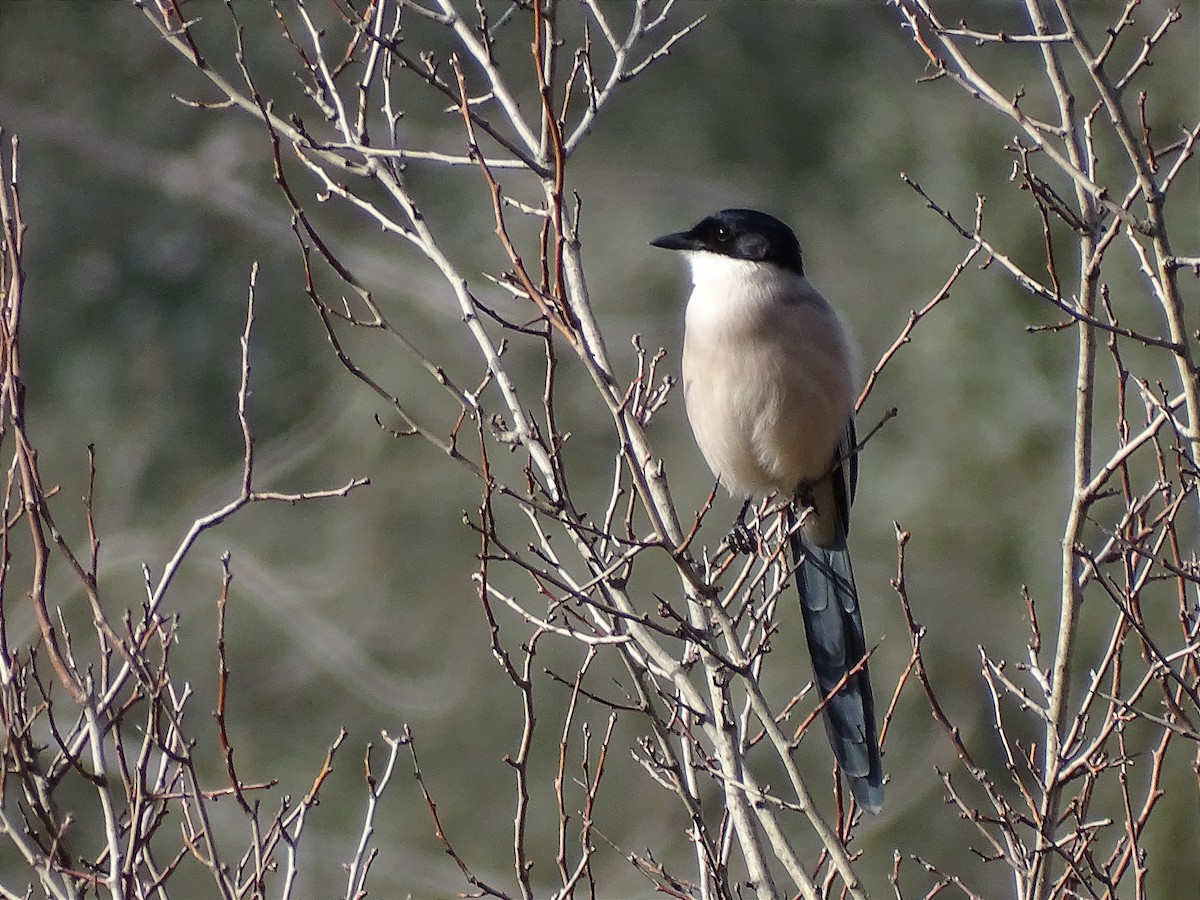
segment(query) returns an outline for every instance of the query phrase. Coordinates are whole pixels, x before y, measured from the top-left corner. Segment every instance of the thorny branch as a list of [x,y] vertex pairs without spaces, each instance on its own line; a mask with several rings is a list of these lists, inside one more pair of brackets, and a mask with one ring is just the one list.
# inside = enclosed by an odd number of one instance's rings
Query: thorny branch
[[[739,849],[751,888],[761,896],[776,896],[772,856],[807,898],[820,890],[785,838],[777,813],[747,767],[745,737],[729,730],[736,693],[748,692],[750,719],[762,719],[780,754],[791,751],[756,683],[767,641],[751,641],[747,629],[771,631],[770,619],[732,617],[716,600],[711,574],[689,557],[661,468],[643,431],[665,399],[669,385],[655,386],[653,365],[626,387],[618,382],[590,307],[579,250],[580,201],[568,209],[567,164],[617,90],[669,53],[704,17],[674,26],[673,3],[638,1],[622,16],[603,4],[587,3],[582,25],[564,26],[558,5],[531,4],[492,20],[486,6],[469,16],[448,0],[429,5],[380,1],[359,12],[343,6],[338,15],[351,37],[337,40],[306,4],[278,8],[282,35],[300,62],[299,79],[327,125],[320,128],[273,108],[256,78],[236,10],[230,8],[237,41],[233,78],[209,58],[173,3],[141,4],[166,41],[205,76],[226,104],[260,119],[271,139],[275,177],[292,209],[308,294],[340,363],[388,404],[403,424],[395,433],[424,437],[480,481],[485,500],[472,524],[483,540],[478,581],[480,601],[491,625],[494,652],[522,699],[526,731],[512,762],[518,777],[514,867],[518,894],[531,897],[526,761],[535,721],[532,659],[537,636],[523,641],[524,667],[505,644],[491,603],[498,600],[540,634],[617,652],[642,698],[638,704],[664,759],[689,760],[671,781],[699,835],[714,827],[699,810],[700,778],[718,784],[725,801],[712,840],[699,843],[697,880],[703,896],[725,895],[734,852]],[[484,372],[459,377],[424,353],[404,326],[394,323],[326,237],[294,182],[292,157],[327,197],[336,197],[420,251],[439,271],[479,352]],[[403,166],[463,163],[474,163],[482,177],[508,270],[488,276],[531,310],[511,323],[478,300],[484,289],[463,276],[444,237],[432,231]],[[626,496],[627,515],[596,523],[576,507],[562,455],[568,436],[559,421],[555,388],[564,350],[589,372],[621,444],[607,508],[614,513]],[[354,328],[381,332],[414,356],[457,406],[457,424],[448,438],[411,411],[407,402],[354,359],[344,335]],[[460,119],[466,155],[432,154],[395,144],[400,79],[409,79],[449,100]],[[853,830],[829,827],[789,760],[789,785],[824,846],[823,861],[855,897],[863,893],[846,847]],[[506,362],[510,344],[540,343],[546,366],[540,415],[522,396]],[[683,598],[646,609],[630,588],[653,556],[677,567]],[[523,102],[496,49],[524,24],[535,103]],[[403,15],[413,15],[443,32],[439,49],[415,56],[404,39]],[[780,556],[738,583],[738,595],[781,590]],[[588,853],[570,867],[560,851],[557,867],[568,893],[587,870]],[[319,265],[349,289],[354,301],[325,299]],[[528,539],[509,538],[503,524],[514,507],[529,525]],[[339,75],[357,51],[363,61],[352,85]],[[537,179],[532,193],[509,176],[515,165]],[[461,438],[464,423],[474,422],[479,445],[471,450]],[[509,583],[513,571],[526,573],[529,595]],[[531,220],[537,232],[531,251],[522,247]],[[456,386],[470,380],[490,389],[470,392]],[[514,448],[524,457],[519,468],[509,464]],[[609,55],[601,64],[596,42],[606,44]],[[333,45],[343,61],[331,63]],[[545,599],[542,612],[530,600]]]
[[[272,790],[274,781],[246,782],[238,774],[226,724],[231,673],[225,650],[225,608],[233,576],[229,556],[221,560],[224,574],[217,603],[217,746],[200,748],[184,718],[192,688],[173,679],[170,655],[176,639],[176,614],[166,612],[166,598],[174,576],[202,533],[221,524],[248,504],[269,501],[293,504],[314,499],[342,497],[368,482],[356,478],[337,488],[292,493],[259,490],[254,483],[254,436],[247,407],[251,366],[250,342],[257,268],[251,271],[235,408],[243,436],[242,472],[236,499],[193,522],[154,583],[146,566],[146,597],[136,613],[125,612],[119,625],[96,585],[101,537],[94,518],[96,451],[89,446],[89,488],[84,500],[88,555],[78,554],[54,521],[50,501],[55,492],[44,486],[36,452],[36,437],[26,426],[19,336],[26,281],[16,138],[0,157],[0,210],[4,226],[0,271],[3,282],[3,419],[0,442],[12,436],[14,457],[5,495],[2,539],[5,555],[29,552],[33,560],[30,597],[42,627],[37,643],[24,647],[10,643],[14,569],[0,569],[0,716],[4,732],[3,781],[0,791],[0,834],[24,859],[42,891],[51,898],[71,898],[94,892],[114,897],[160,897],[188,857],[209,872],[215,894],[229,898],[261,894],[279,841],[294,846],[329,764],[297,807],[284,797],[275,816],[263,816],[253,795]],[[94,618],[95,646],[70,633],[64,611],[56,610],[58,625],[51,620],[45,588],[47,573],[58,562],[80,582]],[[209,815],[213,803],[226,794],[234,796],[246,821],[249,848],[238,858],[224,858]],[[228,786],[205,786],[196,766],[200,751],[224,759]],[[83,788],[94,795],[99,821],[78,821],[62,799]],[[21,518],[28,520],[30,543],[22,549],[16,537]],[[42,678],[46,658],[63,693]],[[175,828],[175,843],[162,841]]]
[[[435,800],[408,726],[364,754],[365,813],[344,871],[346,898],[364,897],[377,859],[382,803],[405,747],[431,823],[430,843],[450,858],[474,897],[603,895],[599,855],[612,848],[662,893],[677,897],[866,897],[860,813],[833,782],[821,790],[797,768],[794,750],[820,710],[807,687],[778,698],[766,685],[788,572],[785,523],[768,501],[755,514],[746,554],[732,538],[709,552],[699,543],[707,506],[682,526],[647,429],[674,387],[635,337],[636,370],[626,377],[610,358],[589,297],[582,248],[583,198],[573,192],[571,162],[615,96],[701,25],[671,0],[582,5],[396,0],[273,3],[276,49],[288,55],[307,105],[288,108],[234,2],[226,5],[232,48],[209,43],[181,0],[131,0],[213,94],[188,106],[250,115],[266,135],[274,180],[289,205],[305,295],[339,364],[385,404],[384,432],[427,441],[480,487],[480,504],[463,519],[480,539],[475,585],[492,655],[520,718],[520,736],[504,757],[512,772],[511,876],[483,878]],[[948,802],[995,862],[1011,867],[1017,897],[1149,896],[1146,831],[1200,718],[1200,568],[1192,551],[1200,414],[1194,338],[1185,327],[1180,278],[1200,269],[1196,249],[1174,250],[1163,208],[1181,170],[1193,160],[1200,124],[1189,124],[1172,144],[1158,121],[1140,78],[1179,16],[1173,11],[1138,39],[1130,0],[1104,32],[1087,33],[1066,1],[1026,0],[1027,34],[959,21],[947,28],[931,0],[895,0],[903,24],[936,79],[948,79],[1015,125],[1013,182],[1032,203],[1047,274],[1037,274],[985,220],[982,188],[971,225],[906,177],[930,208],[969,244],[939,290],[914,312],[869,374],[860,407],[927,316],[947,301],[973,263],[1003,273],[1066,320],[1037,339],[1076,338],[1073,492],[1064,526],[1059,625],[1044,643],[1035,596],[1022,596],[1031,635],[1025,658],[1012,664],[979,647],[979,704],[988,711],[1002,761],[993,766],[955,722],[922,655],[933,627],[918,623],[904,568],[912,536],[897,526],[896,594],[910,634],[910,658],[891,694],[883,734],[910,727],[893,719],[904,690],[919,691],[961,767],[940,771]],[[342,497],[368,482],[290,494],[257,486],[249,398],[257,266],[250,273],[236,407],[244,447],[238,492],[227,504],[195,520],[154,580],[147,565],[145,601],[121,620],[97,587],[99,537],[87,492],[87,553],[76,553],[56,527],[25,416],[19,346],[23,241],[14,142],[3,170],[3,435],[14,442],[4,505],[3,551],[27,531],[37,643],[14,647],[0,614],[5,781],[0,830],[47,896],[164,896],[182,866],[199,864],[219,897],[298,895],[304,831],[347,735],[339,733],[299,802],[280,794],[236,752],[228,722],[239,714],[225,625],[237,560],[224,558],[215,612],[216,742],[201,747],[188,729],[189,686],[173,678],[169,660],[177,635],[170,590],[198,538],[253,503]],[[330,200],[430,264],[429,302],[451,305],[474,353],[440,360],[350,258],[321,209]],[[609,840],[615,759],[630,753],[652,787],[675,799],[674,833],[690,846],[691,862]],[[569,366],[591,379],[591,417],[611,423],[612,467],[594,517],[570,465],[571,413],[559,399]],[[501,266],[478,277],[451,230],[424,215],[435,198],[409,168],[473,179],[473,219],[493,223]],[[71,635],[45,595],[46,571],[60,565],[82,584],[94,621],[94,647]],[[922,854],[896,855],[890,871],[895,894],[981,893]],[[1044,107],[980,74],[979,52],[1030,53],[1046,79]],[[416,362],[451,414],[439,419],[361,349],[381,339]],[[405,118],[414,92],[436,98],[446,119],[429,146]],[[1140,266],[1144,296],[1109,291],[1114,248],[1125,242]],[[1085,596],[1107,640],[1098,659],[1081,661],[1076,636]],[[70,785],[96,798],[90,842],[55,797]],[[210,813],[221,796],[235,805],[246,848],[231,855]],[[1164,334],[1149,334],[1121,322],[1139,300],[1160,312]],[[543,668],[551,646],[569,646],[581,661],[567,677]],[[1146,353],[1169,360],[1176,384],[1142,370]],[[198,762],[207,751],[221,762],[222,781],[209,786]],[[537,760],[551,745],[553,784],[539,791]],[[1110,377],[1118,401],[1107,411],[1097,384]],[[1017,721],[1035,722],[1041,740],[1023,743]],[[550,848],[534,838],[543,817],[553,824]],[[1118,70],[1114,48],[1136,45]],[[169,820],[180,834],[164,851]],[[1106,348],[1112,371],[1096,366]]]
[[[1030,32],[1020,35],[964,24],[948,28],[931,0],[894,0],[905,27],[937,78],[947,77],[1018,128],[1016,180],[1034,201],[1041,226],[1048,283],[1004,252],[979,219],[968,229],[913,181],[906,179],[938,215],[1019,285],[1069,318],[1050,333],[1073,329],[1077,338],[1073,490],[1064,525],[1059,626],[1050,647],[1043,647],[1032,598],[1028,598],[1033,639],[1015,678],[983,648],[979,648],[994,726],[1004,748],[1007,779],[1018,788],[1024,808],[1018,812],[1002,799],[996,778],[974,763],[962,736],[946,717],[920,664],[920,629],[913,624],[914,665],[936,719],[945,729],[972,778],[987,792],[981,809],[945,776],[950,796],[1012,872],[1016,897],[1114,896],[1118,885],[1131,880],[1133,896],[1147,897],[1144,833],[1168,775],[1170,745],[1194,731],[1200,663],[1195,636],[1198,589],[1196,555],[1178,535],[1195,523],[1200,377],[1195,365],[1196,337],[1184,327],[1182,289],[1165,211],[1174,177],[1193,157],[1197,125],[1167,149],[1152,146],[1147,91],[1134,92],[1153,52],[1180,18],[1180,10],[1166,10],[1122,69],[1113,62],[1115,46],[1138,41],[1134,24],[1140,0],[1127,0],[1104,33],[1100,49],[1066,0],[1025,0]],[[978,58],[989,43],[1035,47],[1049,100],[1044,113],[1033,110],[1025,88],[1002,85],[983,75]],[[1078,636],[1086,595],[1099,589],[1111,599],[1111,637],[1101,660],[1081,660]],[[1127,291],[1119,309],[1108,281],[1124,277],[1114,247],[1123,238],[1141,264],[1142,294]],[[1173,389],[1143,377],[1124,351],[1131,345],[1166,357],[1179,378]],[[1131,724],[1148,716],[1156,723],[1149,743],[1137,743],[1153,762],[1135,786],[1130,778]],[[1112,358],[1117,404],[1109,413],[1098,406],[1106,384],[1096,365],[1102,338]],[[1039,722],[1042,746],[1022,747],[1013,736],[1012,706]],[[1157,311],[1169,334],[1147,334],[1119,323],[1133,316],[1136,303]],[[1157,586],[1170,587],[1178,614],[1151,613],[1162,593]],[[1140,386],[1144,413],[1131,411],[1128,386]],[[1150,685],[1158,686],[1160,713],[1148,711]],[[1069,62],[1081,63],[1085,78],[1068,76]],[[1093,603],[1086,607],[1098,627],[1104,612]],[[897,588],[912,623],[901,574]],[[1098,450],[1106,434],[1115,434],[1116,445]],[[1116,424],[1112,433],[1099,429],[1104,415]]]

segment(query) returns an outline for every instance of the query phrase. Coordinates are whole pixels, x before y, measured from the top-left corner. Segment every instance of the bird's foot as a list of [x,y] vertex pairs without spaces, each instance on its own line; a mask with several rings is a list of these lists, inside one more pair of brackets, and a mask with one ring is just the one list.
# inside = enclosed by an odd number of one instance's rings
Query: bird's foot
[[734,555],[745,555],[753,553],[757,550],[759,542],[746,522],[746,515],[751,505],[751,501],[747,499],[743,504],[728,535],[725,539],[724,543]]
[[797,488],[794,495],[794,503],[797,511],[802,511],[807,508],[815,506],[815,494],[813,486],[810,482],[804,481]]
[[744,522],[738,521],[733,526],[730,532],[725,539],[724,543],[734,555],[750,555],[757,551],[758,542],[748,526]]

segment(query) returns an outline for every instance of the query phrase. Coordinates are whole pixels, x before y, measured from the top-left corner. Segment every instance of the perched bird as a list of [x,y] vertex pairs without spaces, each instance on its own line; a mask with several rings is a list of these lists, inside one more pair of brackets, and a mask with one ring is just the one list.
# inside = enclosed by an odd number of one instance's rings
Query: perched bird
[[809,509],[790,541],[801,607],[816,682],[823,698],[826,729],[836,758],[859,805],[874,814],[883,806],[883,776],[873,698],[865,658],[867,648],[847,543],[849,511],[858,477],[854,420],[856,354],[851,339],[835,311],[805,277],[799,244],[790,227],[768,214],[748,209],[726,209],[705,218],[689,230],[651,240],[653,246],[682,252],[689,263],[693,287],[686,306],[683,369],[686,408],[694,436],[709,467],[730,493],[747,498],[776,492],[785,499],[796,498],[789,515]]

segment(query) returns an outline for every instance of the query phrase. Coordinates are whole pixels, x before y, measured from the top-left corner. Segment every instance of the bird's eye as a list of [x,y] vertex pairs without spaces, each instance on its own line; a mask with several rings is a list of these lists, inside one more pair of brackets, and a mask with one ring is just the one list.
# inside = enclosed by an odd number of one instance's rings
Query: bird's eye
[[716,240],[723,243],[731,239],[731,232],[729,228],[723,225],[717,227],[715,234]]

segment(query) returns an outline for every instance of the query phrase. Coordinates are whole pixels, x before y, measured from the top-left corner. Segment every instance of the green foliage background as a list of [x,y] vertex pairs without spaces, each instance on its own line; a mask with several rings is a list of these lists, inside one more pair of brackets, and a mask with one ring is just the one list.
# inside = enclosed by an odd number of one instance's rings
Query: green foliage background
[[[236,493],[242,453],[234,403],[248,270],[261,262],[250,412],[260,445],[259,486],[299,491],[369,474],[373,486],[339,502],[249,509],[200,543],[168,603],[182,615],[176,662],[198,691],[191,713],[200,742],[213,741],[214,635],[220,553],[230,549],[235,580],[229,614],[233,737],[243,778],[277,777],[293,797],[304,793],[340,726],[350,737],[306,834],[305,896],[334,896],[359,828],[363,797],[360,752],[381,731],[412,725],[443,823],[462,854],[487,878],[503,882],[511,854],[511,773],[500,757],[515,749],[520,707],[495,668],[471,579],[476,542],[459,515],[477,504],[476,485],[423,444],[391,440],[371,419],[387,410],[337,366],[304,295],[288,213],[270,178],[269,146],[261,124],[234,112],[198,112],[171,99],[210,95],[129,4],[0,0],[0,124],[21,138],[21,179],[28,231],[26,345],[29,416],[47,478],[62,484],[57,517],[81,540],[87,443],[96,445],[104,597],[110,611],[141,603],[142,563],[160,567],[192,520]],[[632,373],[631,335],[668,350],[676,372],[684,280],[676,261],[647,247],[647,240],[730,204],[764,208],[796,225],[811,278],[851,321],[868,369],[916,309],[939,288],[966,247],[897,176],[903,170],[966,221],[983,192],[993,239],[1038,272],[1042,237],[1033,208],[1009,180],[1008,128],[946,81],[921,85],[922,59],[883,3],[847,2],[684,3],[677,17],[704,10],[711,19],[620,95],[571,165],[572,188],[582,197],[589,284],[610,345]],[[892,405],[900,412],[866,449],[852,535],[880,692],[886,696],[909,656],[908,638],[888,580],[895,568],[894,520],[913,532],[908,583],[918,616],[931,628],[926,648],[948,709],[985,760],[997,761],[978,672],[980,643],[997,657],[1026,658],[1025,584],[1049,620],[1055,599],[1069,470],[1074,340],[1025,329],[1057,318],[995,272],[970,271],[894,362],[862,414],[868,428]],[[959,872],[985,897],[1010,891],[1008,871],[979,861],[971,828],[943,803],[937,768],[956,770],[951,750],[912,691],[894,720],[886,762],[892,780],[885,813],[862,828],[868,889],[884,894],[893,847]],[[460,384],[479,378],[449,295],[427,263],[333,203],[324,215],[347,262],[434,355],[460,361]],[[379,896],[447,896],[466,887],[438,846],[415,786],[400,778],[387,796],[373,881]],[[672,867],[687,871],[689,848],[675,829],[676,807],[622,754],[615,754],[597,828],[623,851],[668,845]],[[477,172],[413,170],[429,215],[476,270],[500,264]],[[1195,777],[1177,747],[1147,862],[1165,898],[1197,884]],[[1156,54],[1150,107],[1163,136],[1200,115],[1200,7],[1185,1],[1183,21]],[[700,506],[711,486],[675,396],[652,430],[684,514]],[[605,421],[590,417],[585,382],[562,394],[572,426],[577,485],[606,471],[613,450]],[[454,418],[424,374],[390,347],[363,342],[357,349],[384,381],[448,428]],[[284,86],[294,66],[264,4],[242,4],[252,65],[265,82]],[[809,679],[796,617],[772,659],[781,688]],[[996,48],[985,64],[1012,86],[1040,76],[1034,49]],[[1174,211],[1179,252],[1200,247],[1195,164]],[[410,114],[408,133],[458,148],[457,123],[428,104]],[[606,897],[651,893],[615,851],[603,853]],[[1015,3],[960,4],[976,26],[1018,27]],[[188,3],[216,47],[232,33],[222,5]],[[79,589],[61,572],[50,597],[86,623]],[[576,647],[555,647],[546,660],[568,674],[579,661]],[[814,778],[829,768],[822,742],[805,743]],[[734,508],[726,502],[710,519],[706,539],[715,543]],[[34,635],[34,619],[8,598],[10,625]],[[1136,259],[1113,287],[1137,297]],[[1116,4],[1086,3],[1089,22],[1107,21]],[[0,871],[15,884],[17,862],[0,849]],[[1147,1],[1138,17],[1156,22],[1168,6]],[[555,824],[545,816],[534,836],[549,842]],[[559,726],[547,714],[547,748]],[[553,852],[537,857],[549,875]],[[223,777],[215,751],[210,778]]]

